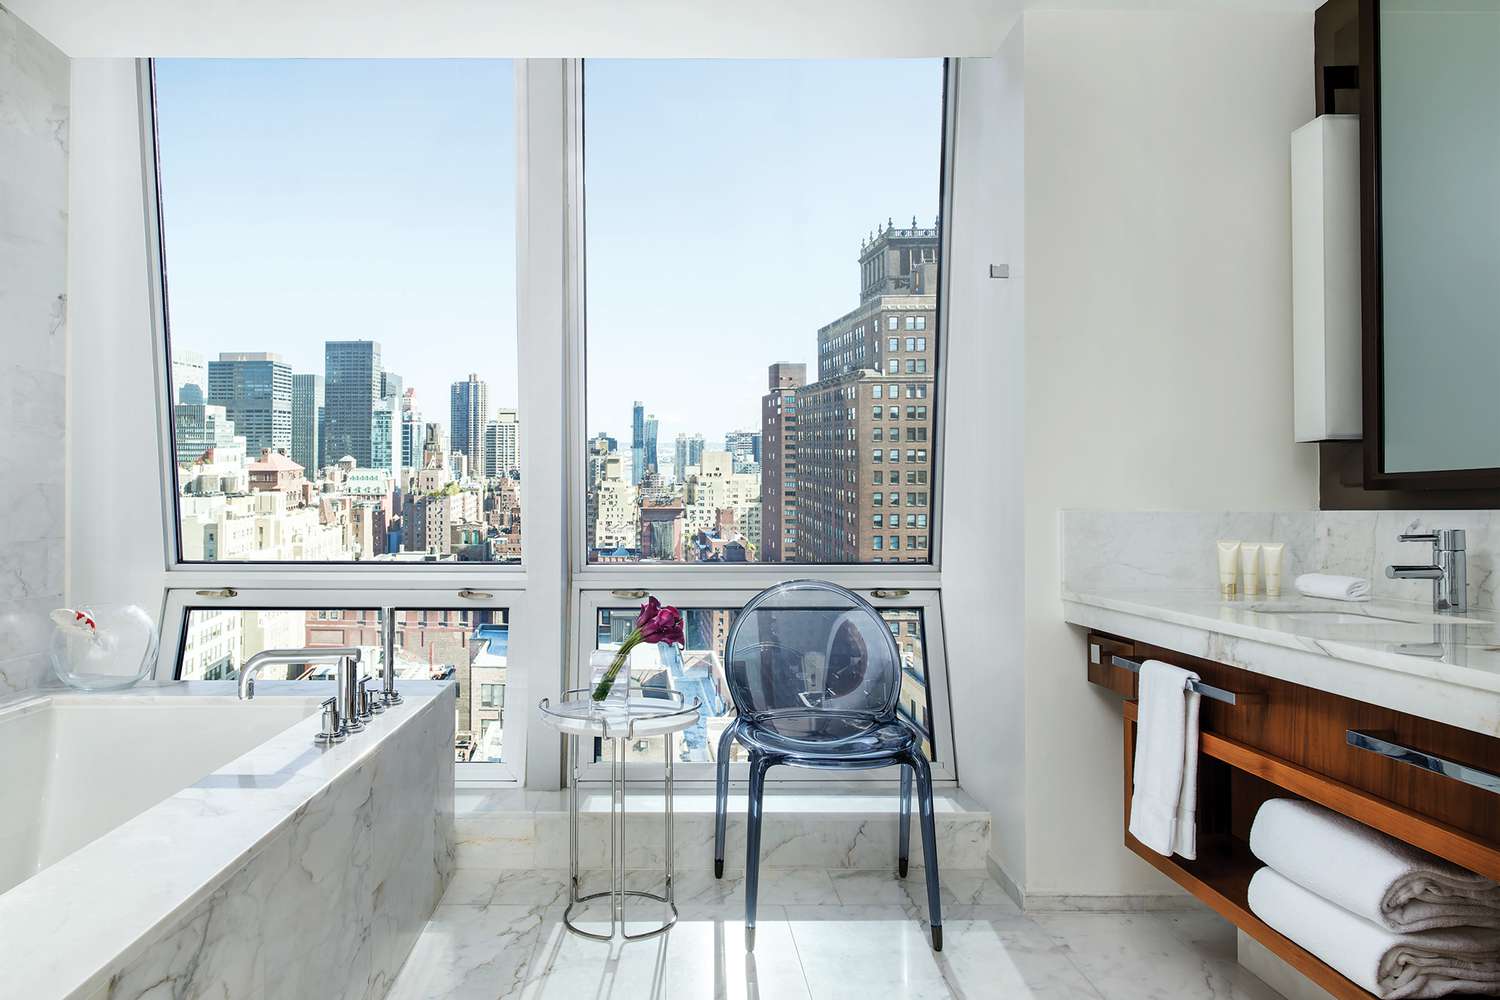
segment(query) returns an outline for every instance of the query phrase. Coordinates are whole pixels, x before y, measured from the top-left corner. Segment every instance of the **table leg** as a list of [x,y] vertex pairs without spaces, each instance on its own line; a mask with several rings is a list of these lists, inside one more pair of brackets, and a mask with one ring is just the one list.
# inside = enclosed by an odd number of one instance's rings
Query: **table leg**
[[675,904],[674,874],[675,870],[673,768],[674,758],[674,743],[673,734],[667,733],[664,738],[665,746],[665,796],[664,815],[665,819],[666,879],[666,896],[668,904]]
[[568,756],[569,796],[570,892],[570,903],[579,901],[579,809],[578,794],[579,774],[578,769],[579,737],[572,735],[566,739],[566,748]]
[[623,934],[625,921],[624,904],[625,886],[624,881],[625,855],[625,763],[626,743],[625,739],[616,739],[612,772],[612,789],[613,797],[611,841],[612,849],[613,878],[612,919],[611,934],[615,933],[614,926],[617,921]]

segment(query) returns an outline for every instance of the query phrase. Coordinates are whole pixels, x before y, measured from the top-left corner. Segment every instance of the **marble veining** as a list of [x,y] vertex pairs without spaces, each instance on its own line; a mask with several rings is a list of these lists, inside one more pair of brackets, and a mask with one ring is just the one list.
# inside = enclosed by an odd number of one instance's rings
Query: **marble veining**
[[0,697],[41,686],[47,679],[45,612],[61,603],[63,590],[64,370],[66,353],[67,133],[69,114],[69,65],[66,56],[0,6],[0,172],[6,181],[0,185],[0,316],[4,317],[4,351],[0,353],[0,466],[19,471],[0,482],[0,508],[8,512],[0,554]]
[[[403,687],[408,701],[384,714],[362,736],[323,751],[310,749],[318,719],[310,716],[211,775],[181,791],[0,896],[0,966],[14,995],[142,1000],[163,996],[270,996],[383,997],[453,875],[452,792],[453,686],[413,682]],[[154,702],[228,694],[232,682],[199,682],[144,689],[137,697]],[[258,696],[275,698],[278,687],[268,683]]]

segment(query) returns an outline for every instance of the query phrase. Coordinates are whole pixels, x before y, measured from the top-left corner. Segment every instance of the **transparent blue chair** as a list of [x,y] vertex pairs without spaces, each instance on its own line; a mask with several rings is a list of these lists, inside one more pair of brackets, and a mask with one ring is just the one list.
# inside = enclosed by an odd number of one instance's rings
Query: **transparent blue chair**
[[824,581],[796,580],[771,587],[749,600],[732,625],[726,644],[726,677],[737,715],[720,737],[717,759],[715,877],[723,877],[730,755],[735,740],[748,751],[749,771],[746,877],[746,948],[754,948],[764,784],[767,771],[777,765],[839,770],[901,766],[898,871],[904,879],[908,869],[912,783],[916,782],[922,828],[929,916],[934,951],[943,947],[930,766],[922,750],[923,733],[896,712],[902,676],[900,656],[889,626],[869,603],[847,589]]

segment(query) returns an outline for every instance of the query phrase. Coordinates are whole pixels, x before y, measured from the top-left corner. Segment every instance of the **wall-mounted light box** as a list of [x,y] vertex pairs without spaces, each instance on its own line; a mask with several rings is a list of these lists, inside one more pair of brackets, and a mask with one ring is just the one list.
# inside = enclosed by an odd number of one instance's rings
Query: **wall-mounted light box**
[[1361,306],[1358,116],[1352,115],[1324,115],[1291,133],[1292,206],[1294,437],[1299,443],[1362,437]]

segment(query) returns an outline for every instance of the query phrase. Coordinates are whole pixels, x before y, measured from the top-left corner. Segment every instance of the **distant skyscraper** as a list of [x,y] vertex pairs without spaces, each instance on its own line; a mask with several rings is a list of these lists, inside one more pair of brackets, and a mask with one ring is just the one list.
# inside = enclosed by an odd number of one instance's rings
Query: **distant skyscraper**
[[401,464],[403,468],[420,468],[423,427],[420,413],[415,402],[414,389],[409,388],[404,391],[401,412]]
[[450,394],[450,446],[452,453],[465,455],[468,460],[468,470],[471,475],[483,476],[483,439],[484,427],[488,414],[488,385],[471,372],[466,381],[452,383]]
[[644,468],[645,413],[643,403],[635,400],[632,407],[631,466],[631,485],[639,485]]
[[700,434],[678,434],[675,440],[674,455],[674,471],[676,479],[680,482],[686,481],[689,466],[697,466],[701,464],[704,448],[704,437]]
[[357,466],[369,468],[371,464],[371,433],[373,429],[373,415],[380,397],[381,377],[381,348],[378,342],[366,340],[326,341],[325,356],[323,443],[321,461],[330,466],[346,456],[353,457]]
[[659,471],[658,464],[658,421],[654,414],[650,414],[644,419],[643,434],[643,466],[641,474],[643,477],[648,474],[656,475]]
[[208,404],[223,406],[237,433],[245,438],[247,451],[257,456],[262,449],[288,451],[292,442],[292,370],[278,355],[263,353],[221,353],[218,359],[208,363]]
[[[238,436],[233,421],[227,418],[224,407],[199,403],[182,403],[174,406],[175,442],[176,461],[180,465],[189,465],[212,449],[218,453],[232,448],[239,457],[244,458],[243,438]],[[221,453],[218,457],[222,460],[225,456]]]
[[487,421],[484,429],[483,456],[485,476],[495,478],[519,475],[519,424],[517,411],[513,409],[499,409],[495,420]]
[[306,478],[314,481],[319,468],[320,416],[324,402],[323,377],[315,374],[295,373],[292,378],[292,419],[291,458],[303,467]]
[[[177,348],[171,351],[172,371],[172,386],[174,403],[204,403],[207,399],[207,371],[203,355],[195,351]],[[185,386],[192,386],[196,393],[192,391],[184,395],[182,391]]]
[[394,473],[399,457],[400,446],[399,404],[395,397],[384,397],[377,403],[372,415],[371,442],[371,456],[368,467]]
[[762,399],[762,463],[761,468],[762,562],[782,562],[794,560],[796,547],[798,439],[797,414],[797,390],[806,383],[807,365],[785,363],[769,365],[769,391]]
[[760,471],[762,431],[728,431],[725,436],[725,449],[732,456],[735,473],[750,473]]

